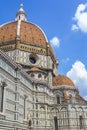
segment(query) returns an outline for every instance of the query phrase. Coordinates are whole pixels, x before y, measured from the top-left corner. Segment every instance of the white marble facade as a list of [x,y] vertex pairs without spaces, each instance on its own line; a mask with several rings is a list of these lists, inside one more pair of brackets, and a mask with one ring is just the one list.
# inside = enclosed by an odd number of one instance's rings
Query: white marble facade
[[[82,130],[86,130],[87,126],[87,106],[86,102],[82,103],[75,103],[71,102],[73,103],[63,103],[62,100],[63,94],[61,89],[54,89],[46,83],[44,82],[32,80],[31,76],[29,76],[26,72],[22,70],[22,67],[14,62],[8,55],[1,51],[0,52],[0,101],[1,99],[0,103],[0,130],[29,130],[27,129],[40,130],[55,130],[54,121],[54,117],[57,117],[59,130],[73,130],[77,129],[80,130],[80,122],[84,124],[82,124]],[[68,90],[67,88],[67,93],[71,94],[72,92],[73,96],[78,93],[78,91]],[[59,96],[60,94],[61,100],[61,104],[57,104],[57,96]],[[1,88],[3,88],[3,91],[1,91]],[[80,121],[80,117],[82,118],[81,121]]]

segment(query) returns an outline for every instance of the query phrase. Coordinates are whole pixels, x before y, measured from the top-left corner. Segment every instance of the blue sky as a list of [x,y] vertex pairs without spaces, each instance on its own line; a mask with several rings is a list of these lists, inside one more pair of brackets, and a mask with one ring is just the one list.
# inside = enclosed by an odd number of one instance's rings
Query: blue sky
[[49,43],[50,41],[54,49],[59,62],[58,72],[61,74],[69,76],[80,90],[81,95],[85,97],[87,96],[87,0],[4,0],[0,2],[0,25],[7,22],[12,21],[15,19],[16,13],[19,9],[20,2],[24,4],[24,9],[27,15],[27,20],[36,24],[40,26],[47,36]]

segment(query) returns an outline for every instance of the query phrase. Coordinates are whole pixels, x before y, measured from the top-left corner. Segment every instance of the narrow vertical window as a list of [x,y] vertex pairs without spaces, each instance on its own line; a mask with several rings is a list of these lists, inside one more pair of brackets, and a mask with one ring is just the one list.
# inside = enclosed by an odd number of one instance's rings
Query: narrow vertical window
[[69,97],[70,99],[70,103],[72,103],[72,95],[70,93]]
[[3,104],[4,92],[4,86],[0,84],[0,112],[3,112]]
[[54,118],[54,124],[55,130],[58,130],[58,123],[56,115]]
[[57,104],[60,104],[60,98],[61,97],[57,96]]
[[20,21],[20,17],[19,15],[19,19]]
[[84,128],[83,127],[83,123],[82,120],[83,120],[82,116],[79,116],[79,117],[80,129]]

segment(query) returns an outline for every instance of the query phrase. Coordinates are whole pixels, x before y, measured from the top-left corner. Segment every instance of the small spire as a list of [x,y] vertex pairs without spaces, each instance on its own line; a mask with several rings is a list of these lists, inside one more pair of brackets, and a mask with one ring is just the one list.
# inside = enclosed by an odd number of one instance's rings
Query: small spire
[[16,17],[15,21],[20,20],[26,21],[26,14],[23,8],[23,4],[20,4],[20,8],[16,15]]

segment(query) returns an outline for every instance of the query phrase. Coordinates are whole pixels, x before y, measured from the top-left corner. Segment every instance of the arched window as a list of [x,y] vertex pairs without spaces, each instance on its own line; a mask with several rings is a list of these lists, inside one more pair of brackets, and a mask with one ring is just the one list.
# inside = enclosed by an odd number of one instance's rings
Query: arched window
[[71,109],[71,115],[70,113],[71,117],[71,123],[73,126],[77,126],[77,120],[76,113],[76,109],[74,108]]
[[67,126],[68,124],[68,117],[67,108],[63,107],[61,110],[60,115],[60,126]]

